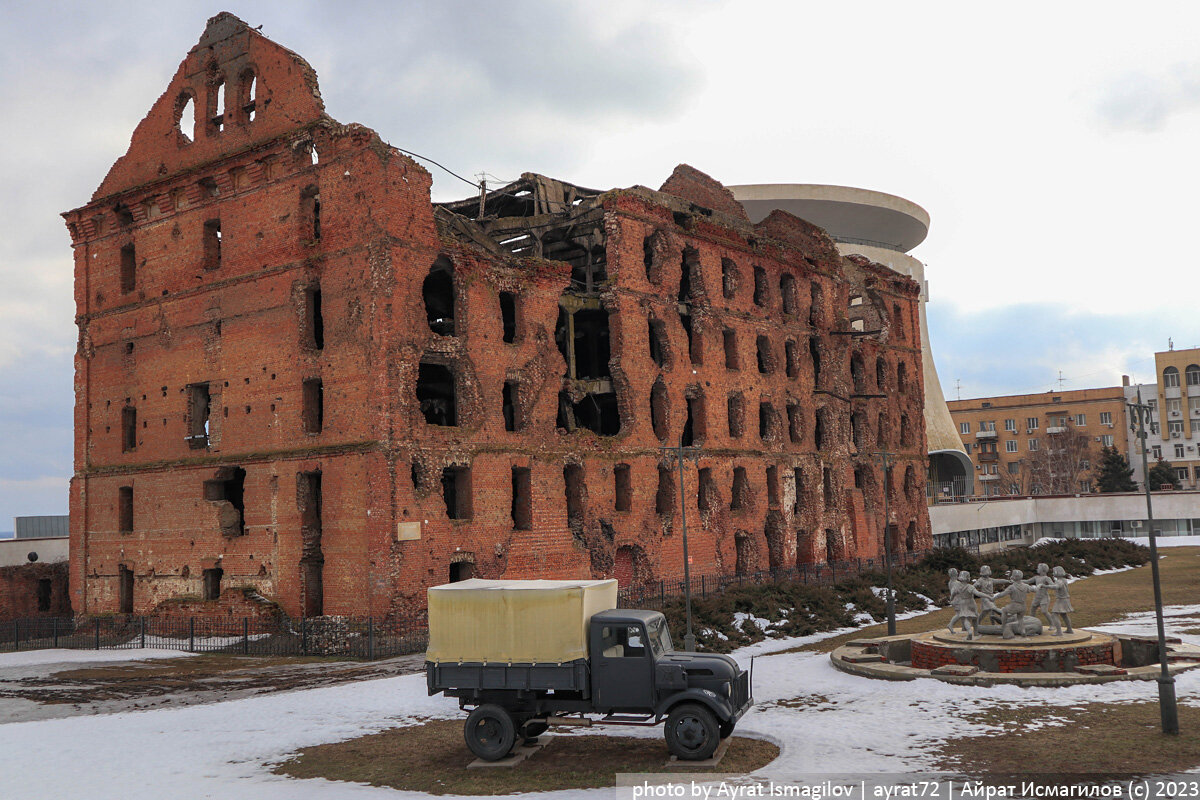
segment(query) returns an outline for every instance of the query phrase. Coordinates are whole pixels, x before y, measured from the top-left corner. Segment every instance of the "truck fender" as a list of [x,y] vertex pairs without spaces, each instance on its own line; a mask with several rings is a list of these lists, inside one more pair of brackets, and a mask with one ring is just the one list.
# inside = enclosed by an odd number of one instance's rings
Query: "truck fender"
[[733,710],[727,700],[716,693],[709,690],[691,688],[671,695],[659,703],[654,712],[656,721],[665,718],[674,706],[684,702],[696,702],[708,707],[720,721],[725,722],[733,718]]

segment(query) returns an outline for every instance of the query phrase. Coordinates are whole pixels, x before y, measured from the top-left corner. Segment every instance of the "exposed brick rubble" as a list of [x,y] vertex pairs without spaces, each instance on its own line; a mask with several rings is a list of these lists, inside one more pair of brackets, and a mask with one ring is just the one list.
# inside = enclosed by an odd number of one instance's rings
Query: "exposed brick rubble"
[[[841,258],[823,231],[779,211],[753,227],[725,187],[692,167],[680,166],[658,192],[642,187],[601,192],[532,174],[483,197],[433,206],[428,172],[365,128],[326,117],[311,67],[229,14],[215,16],[88,205],[64,215],[74,243],[79,334],[76,387],[76,474],[72,485],[71,584],[76,612],[147,611],[180,594],[208,598],[252,588],[291,614],[395,614],[421,607],[426,587],[460,577],[617,577],[624,583],[677,577],[683,572],[677,467],[658,450],[681,441],[701,448],[684,473],[693,574],[731,573],[880,554],[882,537],[882,472],[872,451],[890,450],[894,476],[890,506],[897,548],[929,546],[916,283],[881,266]],[[194,130],[181,131],[178,121],[188,102],[200,108]]]

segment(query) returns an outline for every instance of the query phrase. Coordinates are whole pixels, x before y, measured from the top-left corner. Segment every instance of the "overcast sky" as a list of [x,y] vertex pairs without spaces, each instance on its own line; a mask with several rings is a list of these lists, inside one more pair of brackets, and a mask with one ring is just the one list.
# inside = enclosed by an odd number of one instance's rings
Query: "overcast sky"
[[[1150,381],[1155,350],[1200,344],[1190,292],[1200,130],[1200,4],[1181,3],[745,2],[288,2],[164,3],[111,7],[98,3],[0,2],[1,165],[5,188],[0,198],[0,530],[10,529],[13,515],[66,513],[66,484],[72,470],[73,299],[71,245],[58,213],[85,204],[212,15],[227,9],[306,58],[318,72],[327,111],[340,121],[365,123],[394,145],[432,157],[462,175],[510,179],[533,170],[593,187],[660,185],[677,163],[687,162],[726,183],[789,182],[845,184],[895,193],[922,205],[932,216],[930,236],[913,254],[927,264],[932,345],[947,398],[984,395],[1051,390],[1062,373],[1066,389],[1118,384],[1123,372]],[[472,189],[433,166],[435,200],[468,196]]]

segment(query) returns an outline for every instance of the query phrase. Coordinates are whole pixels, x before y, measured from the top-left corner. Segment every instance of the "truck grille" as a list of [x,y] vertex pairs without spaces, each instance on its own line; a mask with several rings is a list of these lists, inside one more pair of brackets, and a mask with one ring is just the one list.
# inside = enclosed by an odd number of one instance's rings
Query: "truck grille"
[[750,698],[749,674],[743,669],[734,683],[733,690],[734,697],[733,698],[735,710],[743,707]]

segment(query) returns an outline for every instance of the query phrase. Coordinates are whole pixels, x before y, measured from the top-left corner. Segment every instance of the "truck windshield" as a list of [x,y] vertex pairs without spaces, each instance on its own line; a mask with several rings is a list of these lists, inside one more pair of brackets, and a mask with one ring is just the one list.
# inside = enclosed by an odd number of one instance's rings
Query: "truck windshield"
[[667,627],[665,618],[660,618],[648,622],[648,635],[653,655],[656,657],[673,650],[672,644],[668,627]]

